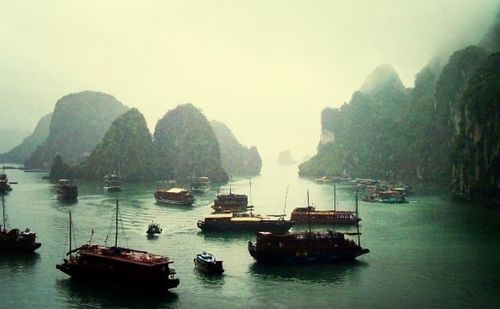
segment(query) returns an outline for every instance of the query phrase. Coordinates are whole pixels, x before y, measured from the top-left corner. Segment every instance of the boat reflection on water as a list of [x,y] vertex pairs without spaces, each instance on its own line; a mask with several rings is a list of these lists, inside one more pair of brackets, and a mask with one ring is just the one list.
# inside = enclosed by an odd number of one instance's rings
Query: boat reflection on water
[[301,281],[307,283],[319,283],[335,285],[344,284],[348,277],[350,281],[353,277],[360,275],[363,268],[368,267],[368,263],[357,260],[350,260],[335,264],[329,263],[325,263],[305,264],[298,267],[294,264],[287,264],[279,265],[256,263],[252,263],[249,267],[249,272],[260,280],[294,281]]
[[129,289],[123,285],[110,286],[109,283],[103,283],[95,282],[91,284],[76,280],[71,280],[71,278],[65,278],[56,281],[56,286],[59,293],[58,296],[66,301],[66,307],[102,307],[125,308],[156,308],[174,306],[178,306],[178,295],[170,291],[164,292],[160,292],[156,290],[145,290],[138,291],[135,289]]
[[28,271],[35,267],[37,263],[41,260],[40,254],[35,252],[36,253],[25,255],[0,255],[0,269],[8,269],[8,273],[2,277],[2,280],[8,280],[9,274],[17,275],[20,274],[24,274]]

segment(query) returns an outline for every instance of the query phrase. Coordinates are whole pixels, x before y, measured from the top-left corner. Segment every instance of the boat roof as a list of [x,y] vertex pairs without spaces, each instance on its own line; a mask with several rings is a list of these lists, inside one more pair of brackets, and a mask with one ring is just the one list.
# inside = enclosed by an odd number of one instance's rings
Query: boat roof
[[170,193],[177,193],[188,192],[188,191],[182,188],[172,188],[165,191],[166,190],[161,190],[159,191],[164,191]]
[[137,264],[153,266],[154,265],[169,263],[173,263],[173,261],[169,259],[169,257],[137,250],[127,248],[113,247],[109,247],[98,245],[91,245],[93,246],[83,245],[78,251],[80,255],[89,255],[109,259],[126,262],[131,262]]
[[233,214],[229,212],[230,213],[223,213],[213,214],[206,217],[207,218],[213,219],[214,218],[232,218],[233,216]]

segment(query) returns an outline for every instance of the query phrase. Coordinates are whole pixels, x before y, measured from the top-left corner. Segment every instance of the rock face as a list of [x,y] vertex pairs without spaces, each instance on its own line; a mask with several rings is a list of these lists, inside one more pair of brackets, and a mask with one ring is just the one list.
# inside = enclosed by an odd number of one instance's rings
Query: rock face
[[69,179],[73,178],[74,174],[74,173],[71,167],[66,164],[59,155],[56,155],[52,164],[49,176],[52,180],[63,179]]
[[452,178],[452,192],[468,199],[500,205],[500,53],[492,53],[488,58],[474,74],[452,114],[457,129],[453,135],[454,144],[452,156],[453,169]]
[[181,181],[189,181],[197,177],[208,176],[212,181],[223,182],[227,182],[228,176],[222,167],[220,148],[216,137],[209,123],[203,114],[195,107],[191,104],[183,104],[170,111],[157,123],[154,134],[154,144],[158,177],[162,179],[175,179]]
[[448,58],[435,58],[417,74],[414,88],[404,89],[390,68],[385,66],[374,71],[358,92],[354,93],[350,102],[339,108],[326,108],[322,113],[322,124],[321,141],[316,155],[299,166],[299,174],[303,176],[328,176],[339,175],[359,177],[371,177],[414,182],[422,181],[451,186],[453,192],[470,200],[500,204],[500,54],[488,48],[499,48],[499,28],[497,24],[480,46],[471,46],[455,52]]
[[251,176],[260,174],[262,165],[262,161],[257,148],[253,146],[249,148],[241,145],[228,127],[223,123],[216,121],[211,121],[210,124],[218,141],[220,147],[222,166],[223,168],[228,174],[233,175]]
[[277,164],[282,165],[291,165],[296,164],[296,162],[293,158],[291,153],[290,150],[283,150],[278,154],[277,163]]
[[85,91],[65,96],[58,100],[55,107],[50,125],[49,134],[45,142],[36,149],[25,162],[26,168],[48,168],[51,164],[56,154],[59,154],[67,164],[73,165],[84,160],[101,140],[113,121],[121,114],[123,114],[128,108],[118,101],[112,96],[102,93],[90,91]]
[[153,164],[154,160],[153,155],[153,145],[152,138],[143,115],[137,109],[132,108],[120,116],[111,124],[102,141],[98,144],[89,157],[77,167],[77,173],[79,177],[90,179],[102,179],[105,175],[116,171],[123,178],[127,180],[143,180],[150,179],[154,176]]
[[49,133],[49,129],[52,116],[52,113],[49,113],[41,118],[38,122],[32,134],[24,139],[22,143],[5,153],[0,155],[0,162],[21,163],[25,162],[34,150],[44,142],[47,137]]
[[323,110],[321,119],[322,125],[321,141],[318,147],[318,154],[299,166],[299,174],[305,176],[350,175],[380,177],[388,177],[396,172],[393,162],[397,161],[400,154],[394,149],[400,142],[399,137],[393,133],[400,127],[401,117],[400,111],[408,104],[408,92],[403,86],[397,74],[390,65],[382,65],[374,70],[368,77],[359,91],[354,93],[350,102],[337,109],[327,108]]

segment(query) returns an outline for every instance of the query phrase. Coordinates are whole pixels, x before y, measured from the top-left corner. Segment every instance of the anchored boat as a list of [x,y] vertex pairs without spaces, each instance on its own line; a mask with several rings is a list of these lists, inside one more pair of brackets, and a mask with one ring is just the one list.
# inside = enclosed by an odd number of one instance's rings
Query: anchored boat
[[126,285],[131,288],[138,289],[157,290],[162,291],[177,287],[179,283],[179,279],[175,277],[175,270],[169,267],[173,262],[169,257],[138,250],[127,248],[118,247],[117,243],[118,235],[118,200],[116,206],[115,239],[115,244],[111,247],[99,245],[86,244],[75,249],[71,249],[72,229],[71,211],[69,214],[70,218],[69,237],[70,249],[67,253],[68,258],[65,259],[55,267],[75,279],[80,279],[90,281],[105,282],[109,282],[120,285]]
[[222,274],[224,271],[222,264],[223,261],[217,260],[216,260],[215,256],[211,254],[206,252],[202,252],[201,254],[197,254],[195,258],[194,259],[194,263],[196,268],[201,271],[210,274]]

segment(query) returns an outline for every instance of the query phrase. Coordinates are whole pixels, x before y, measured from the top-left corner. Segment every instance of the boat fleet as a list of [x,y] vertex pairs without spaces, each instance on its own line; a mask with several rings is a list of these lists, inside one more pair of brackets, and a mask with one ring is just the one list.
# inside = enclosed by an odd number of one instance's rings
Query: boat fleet
[[[247,250],[256,262],[273,264],[288,263],[332,262],[343,260],[352,260],[370,251],[364,248],[360,244],[359,221],[357,193],[355,211],[338,211],[334,192],[334,210],[318,210],[310,204],[308,191],[307,206],[294,209],[290,220],[285,219],[283,215],[262,215],[254,214],[254,206],[249,204],[247,195],[233,193],[230,186],[229,194],[217,194],[212,207],[213,213],[195,223],[205,233],[232,233],[236,232],[255,233],[256,237],[255,243],[249,240]],[[118,284],[125,283],[134,287],[151,290],[166,290],[177,287],[181,281],[176,276],[176,271],[170,266],[175,262],[168,257],[130,248],[118,247],[118,231],[119,203],[117,199],[115,222],[115,240],[114,247],[89,243],[72,248],[72,218],[69,210],[69,248],[65,258],[56,265],[57,269],[75,279],[109,282]],[[33,252],[42,245],[36,241],[36,234],[28,229],[22,232],[18,229],[7,230],[5,219],[5,203],[2,195],[3,216],[4,220],[0,230],[0,253],[12,252],[25,253]],[[190,190],[175,187],[166,189],[158,189],[153,193],[157,203],[186,206],[192,205],[195,200]],[[193,258],[195,268],[202,273],[221,275],[224,271],[221,260],[216,259],[213,254],[204,251]],[[58,199],[76,199],[78,195],[78,187],[69,179],[60,179],[56,187]],[[357,233],[344,233],[329,229],[324,232],[312,231],[311,224],[341,225],[356,225]],[[116,174],[110,174],[104,178],[104,190],[109,191],[122,191],[122,179]],[[207,192],[206,186],[210,187],[209,177],[199,177],[191,188],[196,188],[198,193]],[[145,232],[150,238],[163,233],[159,223],[152,221]],[[304,232],[289,232],[294,224],[308,224],[309,229]],[[357,242],[348,237],[357,235]]]

